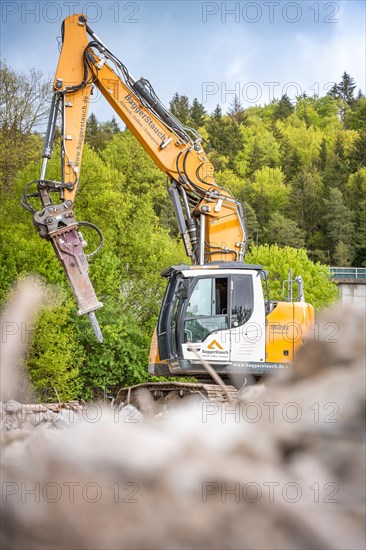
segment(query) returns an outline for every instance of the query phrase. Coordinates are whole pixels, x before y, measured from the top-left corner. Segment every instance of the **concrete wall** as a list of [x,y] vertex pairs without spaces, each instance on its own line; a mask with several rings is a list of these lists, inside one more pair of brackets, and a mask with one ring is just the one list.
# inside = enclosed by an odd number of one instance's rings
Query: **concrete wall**
[[337,277],[336,281],[341,294],[340,301],[343,305],[353,305],[362,307],[366,309],[366,279],[338,279]]

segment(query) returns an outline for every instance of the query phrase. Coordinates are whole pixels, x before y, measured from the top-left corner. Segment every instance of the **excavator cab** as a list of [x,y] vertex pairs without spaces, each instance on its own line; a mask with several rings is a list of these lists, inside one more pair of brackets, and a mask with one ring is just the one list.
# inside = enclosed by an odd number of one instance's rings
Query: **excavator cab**
[[183,376],[208,377],[201,360],[207,361],[221,376],[236,374],[247,374],[262,375],[271,371],[287,368],[292,362],[296,347],[301,344],[302,336],[313,322],[313,308],[302,302],[270,302],[269,296],[264,296],[262,281],[267,278],[262,266],[235,262],[220,262],[216,264],[197,266],[180,265],[171,267],[163,273],[168,282],[158,322],[156,333],[151,344],[149,373],[159,376]]
[[158,358],[158,362],[150,364],[150,373],[157,375],[166,375],[199,376],[206,373],[198,357],[205,359],[219,373],[224,375],[234,372],[241,372],[245,369],[262,371],[266,368],[265,311],[265,301],[262,288],[262,278],[263,270],[261,266],[244,264],[240,262],[224,262],[200,266],[179,265],[171,267],[163,275],[169,279],[157,327],[157,337],[152,346],[152,357]]

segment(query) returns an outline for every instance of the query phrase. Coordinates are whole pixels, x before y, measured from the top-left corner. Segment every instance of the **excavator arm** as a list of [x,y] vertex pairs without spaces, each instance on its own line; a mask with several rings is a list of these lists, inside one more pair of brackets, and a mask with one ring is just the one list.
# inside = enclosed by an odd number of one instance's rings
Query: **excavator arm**
[[[193,264],[201,265],[215,261],[242,261],[245,250],[245,238],[244,219],[241,205],[229,191],[219,186],[215,181],[212,167],[202,147],[202,138],[194,129],[185,127],[164,107],[148,80],[142,78],[135,80],[121,61],[117,58],[88,26],[86,15],[70,15],[62,24],[62,48],[53,85],[53,95],[46,138],[42,154],[43,162],[40,179],[27,186],[21,203],[34,214],[34,222],[41,236],[50,240],[66,273],[79,306],[79,314],[89,313],[96,334],[101,341],[101,334],[94,313],[102,304],[98,301],[88,275],[88,261],[83,249],[85,245],[78,227],[87,222],[77,222],[73,209],[79,181],[89,104],[92,87],[96,86],[155,163],[168,177],[171,183],[169,191],[186,251]],[[56,121],[61,116],[61,133],[62,181],[58,182],[46,178],[47,164],[52,155]],[[43,208],[37,212],[28,201],[31,196],[39,196]],[[37,184],[37,193],[30,193],[28,187],[32,184]],[[53,192],[60,197],[56,204],[52,197]]]

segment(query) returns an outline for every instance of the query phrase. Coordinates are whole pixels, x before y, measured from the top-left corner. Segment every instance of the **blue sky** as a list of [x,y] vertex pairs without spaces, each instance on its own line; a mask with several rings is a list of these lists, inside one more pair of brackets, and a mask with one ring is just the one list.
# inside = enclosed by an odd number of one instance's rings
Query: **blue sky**
[[[125,1],[107,0],[94,2],[72,1],[1,1],[1,55],[14,69],[23,70],[33,66],[51,77],[55,70],[58,58],[58,38],[62,20],[71,13],[87,12],[90,25],[96,33],[121,60],[135,77],[143,76],[149,79],[164,102],[168,103],[175,92],[198,98],[210,113],[219,102],[225,112],[237,92],[244,106],[268,103],[273,97],[280,97],[285,92],[292,98],[300,92],[324,94],[332,82],[339,81],[344,69],[354,77],[359,88],[366,91],[365,62],[366,19],[365,2],[350,0],[325,1],[303,0],[292,2],[287,0],[230,2],[214,1]],[[91,108],[100,120],[110,119],[113,112],[103,99],[95,95]]]

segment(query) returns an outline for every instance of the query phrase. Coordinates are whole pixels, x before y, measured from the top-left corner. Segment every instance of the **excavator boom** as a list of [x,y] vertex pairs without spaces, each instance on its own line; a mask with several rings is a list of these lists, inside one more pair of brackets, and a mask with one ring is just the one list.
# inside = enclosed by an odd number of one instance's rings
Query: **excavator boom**
[[[193,263],[203,264],[215,260],[239,260],[243,258],[245,243],[244,219],[240,203],[226,190],[215,183],[213,169],[202,147],[202,137],[193,129],[184,127],[161,103],[151,85],[146,79],[135,80],[121,61],[115,57],[87,24],[86,15],[81,14],[68,17],[62,24],[62,48],[53,84],[53,97],[43,153],[43,163],[37,190],[43,207],[38,213],[32,209],[25,193],[23,205],[34,213],[34,222],[41,236],[50,240],[65,271],[79,306],[79,314],[89,313],[95,333],[101,339],[100,331],[94,312],[103,305],[98,301],[88,275],[87,257],[83,251],[84,243],[73,211],[74,201],[78,188],[90,99],[92,87],[96,86],[148,154],[171,181],[169,191],[187,254]],[[53,153],[53,140],[58,116],[61,116],[62,137],[61,141],[62,173],[61,183],[46,179],[47,164]],[[59,192],[60,204],[55,205],[51,197],[52,192]]]
[[64,199],[74,200],[81,163],[91,89],[92,85],[96,86],[155,163],[169,178],[172,183],[170,192],[177,215],[180,229],[189,255],[194,263],[203,263],[220,260],[239,260],[243,258],[245,242],[244,219],[240,203],[227,191],[215,182],[213,168],[202,147],[202,138],[194,129],[185,127],[163,106],[149,82],[143,78],[136,80],[131,76],[124,64],[113,55],[87,24],[85,15],[76,15],[65,19],[63,26],[63,44],[53,86],[54,95],[60,97],[64,124],[63,147],[63,181],[73,187],[64,191]]

